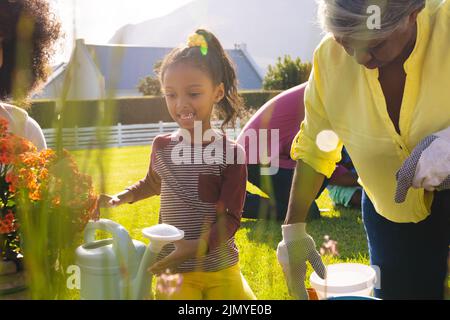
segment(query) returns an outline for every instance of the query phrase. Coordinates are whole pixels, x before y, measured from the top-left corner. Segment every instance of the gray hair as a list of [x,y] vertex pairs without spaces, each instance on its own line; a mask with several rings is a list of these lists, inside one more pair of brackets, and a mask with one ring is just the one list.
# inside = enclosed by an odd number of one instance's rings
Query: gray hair
[[[404,19],[416,10],[424,7],[426,0],[317,0],[319,7],[319,21],[323,30],[329,32],[339,37],[349,37],[359,40],[370,40],[385,38],[398,28],[404,23]],[[371,14],[367,12],[368,8],[372,5],[380,7],[380,29],[369,28],[367,22]]]

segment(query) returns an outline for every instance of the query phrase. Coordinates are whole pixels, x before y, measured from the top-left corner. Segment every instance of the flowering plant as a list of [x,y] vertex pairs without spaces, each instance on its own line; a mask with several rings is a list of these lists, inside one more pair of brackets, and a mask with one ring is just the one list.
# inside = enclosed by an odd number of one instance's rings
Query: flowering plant
[[181,285],[183,281],[183,276],[180,274],[173,274],[168,270],[167,270],[159,276],[156,288],[159,293],[165,298],[169,298],[171,295],[180,290]]
[[36,231],[42,237],[48,239],[48,249],[52,245],[57,247],[73,241],[77,232],[81,231],[92,216],[95,208],[97,198],[93,190],[91,178],[84,174],[80,173],[74,160],[70,154],[64,150],[59,154],[49,148],[38,152],[32,143],[7,131],[8,127],[7,121],[0,118],[0,234],[1,240],[0,247],[2,258],[14,259],[22,250],[23,239],[20,224],[24,224],[21,220],[26,221],[26,228],[28,233]]
[[324,236],[324,241],[321,246],[320,250],[320,254],[323,256],[328,255],[333,257],[335,256],[339,256],[338,248],[337,244],[338,245],[337,241],[333,240],[327,235]]
[[8,132],[8,123],[6,119],[0,118],[0,260],[5,258],[14,260],[17,255],[20,254],[20,239],[18,235],[19,224],[16,215],[16,206],[14,189],[11,185],[11,172],[14,165],[18,160],[18,155],[28,152],[36,152],[36,148],[27,140]]

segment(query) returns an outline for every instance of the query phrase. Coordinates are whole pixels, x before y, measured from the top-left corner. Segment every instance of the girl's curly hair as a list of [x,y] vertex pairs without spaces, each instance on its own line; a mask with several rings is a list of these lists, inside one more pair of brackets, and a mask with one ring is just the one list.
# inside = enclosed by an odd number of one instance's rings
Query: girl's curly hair
[[[49,4],[47,0],[0,0],[0,32],[1,46],[3,49],[3,64],[0,68],[0,99],[7,99],[18,90],[21,98],[26,98],[39,84],[47,79],[50,59],[54,52],[54,44],[61,34],[61,24],[50,10]],[[14,88],[15,83],[19,84],[20,88]]]

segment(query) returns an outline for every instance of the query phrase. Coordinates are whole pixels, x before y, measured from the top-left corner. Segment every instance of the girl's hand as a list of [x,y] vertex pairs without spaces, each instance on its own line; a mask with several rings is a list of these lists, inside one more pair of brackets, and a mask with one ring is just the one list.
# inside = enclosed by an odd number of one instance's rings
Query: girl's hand
[[99,204],[102,207],[104,207],[108,208],[115,207],[119,205],[123,204],[123,200],[119,199],[116,194],[111,196],[106,194],[101,194],[103,195],[100,195]]
[[93,214],[93,220],[95,221],[99,220],[100,216],[100,208],[112,208],[120,205],[129,201],[127,198],[126,194],[120,193],[116,195],[114,195],[100,194],[97,200],[97,204]]
[[104,194],[100,194],[97,199],[95,208],[93,212],[92,218],[94,221],[98,221],[100,218],[100,208],[109,207],[109,205],[108,204],[111,198],[111,196]]
[[124,191],[112,196],[105,194],[101,194],[99,198],[99,206],[109,208],[114,207],[133,201],[131,193],[127,190]]
[[168,269],[173,269],[175,268],[185,261],[191,258],[204,255],[206,252],[206,245],[205,241],[201,239],[191,240],[183,240],[185,239],[174,242],[175,250],[166,257],[149,268],[150,272],[156,275],[158,275],[164,272]]

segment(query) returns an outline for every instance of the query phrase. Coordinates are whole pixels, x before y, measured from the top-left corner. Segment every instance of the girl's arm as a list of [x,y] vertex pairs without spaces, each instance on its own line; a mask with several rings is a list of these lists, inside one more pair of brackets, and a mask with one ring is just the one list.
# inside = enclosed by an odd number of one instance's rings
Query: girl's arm
[[189,240],[182,240],[174,242],[175,248],[173,252],[163,259],[154,264],[150,269],[151,273],[158,274],[163,273],[166,269],[174,268],[188,259],[195,257],[200,257],[217,248],[225,243],[234,236],[239,227],[245,199],[247,175],[247,168],[245,164],[233,164],[227,166],[222,177],[223,181],[220,196],[217,205],[217,217],[216,222],[203,232],[199,239]]
[[152,149],[151,159],[148,171],[145,177],[136,183],[127,188],[123,191],[114,195],[101,194],[98,199],[96,212],[96,219],[100,216],[99,208],[104,207],[113,207],[121,205],[127,203],[132,203],[155,195],[159,195],[161,190],[161,180],[159,176],[155,171],[153,167],[155,150],[156,148]]
[[[234,164],[229,164],[223,172],[220,196],[216,206],[217,218],[215,223],[211,225],[210,229],[205,232],[201,237],[207,245],[207,251],[213,250],[220,246],[233,237],[239,228],[246,195],[247,168],[246,164],[239,164],[236,160]],[[245,152],[242,150],[237,148],[236,152]]]
[[159,195],[161,191],[161,179],[158,174],[154,170],[152,165],[154,162],[154,157],[152,152],[151,162],[146,176],[142,179],[136,183],[127,188],[122,192],[117,195],[120,195],[124,202],[133,203],[147,198],[155,195]]

